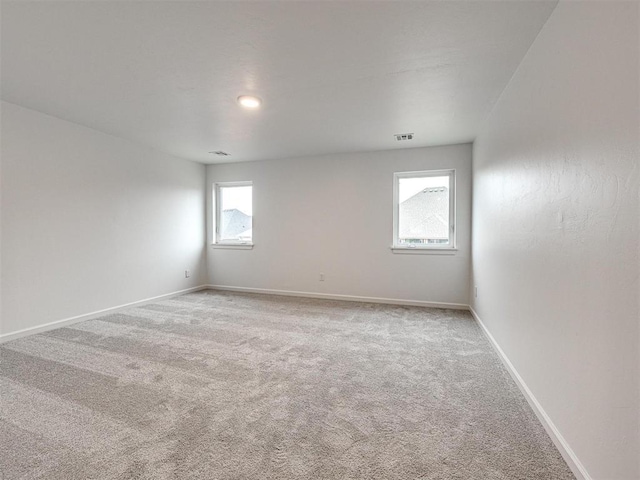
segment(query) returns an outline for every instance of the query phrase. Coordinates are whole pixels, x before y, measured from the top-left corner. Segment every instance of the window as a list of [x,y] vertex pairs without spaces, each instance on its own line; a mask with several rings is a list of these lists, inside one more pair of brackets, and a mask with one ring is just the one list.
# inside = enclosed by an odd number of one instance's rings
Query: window
[[214,222],[215,244],[222,245],[252,245],[252,229],[253,225],[252,218],[252,182],[231,182],[214,184],[214,209],[215,213]]
[[394,174],[393,249],[455,249],[455,170],[440,170],[438,171],[404,172]]

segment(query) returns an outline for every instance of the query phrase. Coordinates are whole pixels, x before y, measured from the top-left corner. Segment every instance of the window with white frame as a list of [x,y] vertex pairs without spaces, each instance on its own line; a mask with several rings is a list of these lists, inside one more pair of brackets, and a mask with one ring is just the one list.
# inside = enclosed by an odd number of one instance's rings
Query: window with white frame
[[252,182],[226,182],[214,184],[213,195],[215,217],[214,218],[214,243],[221,245],[252,245],[253,239],[252,231],[253,227]]
[[394,174],[393,248],[400,249],[455,249],[455,170],[439,170],[436,171],[400,172]]

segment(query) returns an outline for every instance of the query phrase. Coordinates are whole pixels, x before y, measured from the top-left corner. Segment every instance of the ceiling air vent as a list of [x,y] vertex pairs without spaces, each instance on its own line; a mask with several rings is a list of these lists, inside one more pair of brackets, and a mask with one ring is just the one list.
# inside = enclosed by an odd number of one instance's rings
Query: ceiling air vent
[[230,154],[226,152],[222,151],[213,151],[208,153],[213,154],[219,156],[230,156]]
[[402,134],[396,134],[394,135],[397,141],[401,141],[412,140],[414,135],[413,133],[406,133]]

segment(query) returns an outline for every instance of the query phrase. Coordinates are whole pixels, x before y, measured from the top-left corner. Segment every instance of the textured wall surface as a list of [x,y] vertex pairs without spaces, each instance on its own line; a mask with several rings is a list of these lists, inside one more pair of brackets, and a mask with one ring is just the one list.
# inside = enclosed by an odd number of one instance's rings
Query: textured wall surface
[[[0,333],[4,334],[196,286],[205,282],[204,258],[204,226],[205,166],[159,153],[150,149],[27,109],[3,102],[2,111],[2,322]],[[186,280],[183,272],[189,268],[193,276]]]
[[[209,275],[212,284],[219,285],[450,303],[467,304],[470,260],[470,194],[471,144],[453,146],[397,150],[208,166],[208,184],[226,181],[253,181],[254,231],[254,250],[228,250],[208,248]],[[457,179],[457,228],[458,250],[455,255],[433,255],[395,254],[391,251],[392,237],[393,172],[456,168]],[[319,273],[325,273],[325,281],[319,282]],[[209,225],[209,244],[212,240],[211,225]]]
[[472,305],[593,479],[628,480],[640,478],[638,467],[638,273],[639,269],[638,246],[638,99],[638,4],[609,2],[562,2],[556,8],[501,98],[474,145],[473,282],[479,289]]

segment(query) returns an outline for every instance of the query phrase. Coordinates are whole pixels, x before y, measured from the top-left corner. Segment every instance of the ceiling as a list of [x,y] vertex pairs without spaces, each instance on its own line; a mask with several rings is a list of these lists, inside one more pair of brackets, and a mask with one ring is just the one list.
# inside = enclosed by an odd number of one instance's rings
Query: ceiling
[[[556,5],[556,1],[508,1],[467,2],[422,1],[418,2],[282,2],[147,2],[56,2],[2,1],[1,38],[1,91],[4,100],[141,143],[181,157],[205,163],[255,160],[471,142],[536,36]],[[256,111],[243,110],[235,101],[241,94],[253,94],[263,98],[263,107]],[[396,142],[394,133],[415,133],[413,141]],[[207,152],[222,150],[232,155],[221,159]]]

